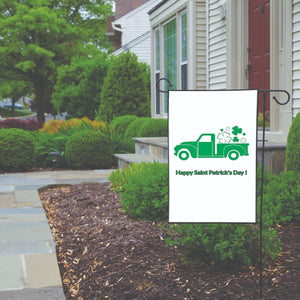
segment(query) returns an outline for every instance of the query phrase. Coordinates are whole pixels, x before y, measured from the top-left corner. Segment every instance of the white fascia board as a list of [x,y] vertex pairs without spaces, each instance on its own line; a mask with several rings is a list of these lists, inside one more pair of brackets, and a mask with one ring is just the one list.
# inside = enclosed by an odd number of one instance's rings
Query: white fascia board
[[167,20],[173,16],[181,10],[185,9],[188,5],[194,1],[195,0],[169,0],[149,15],[150,19],[150,23],[152,27],[155,27],[159,25],[163,20]]
[[124,45],[120,48],[112,53],[112,55],[118,55],[129,50],[133,47],[147,39],[150,38],[150,31],[147,32],[135,39]]

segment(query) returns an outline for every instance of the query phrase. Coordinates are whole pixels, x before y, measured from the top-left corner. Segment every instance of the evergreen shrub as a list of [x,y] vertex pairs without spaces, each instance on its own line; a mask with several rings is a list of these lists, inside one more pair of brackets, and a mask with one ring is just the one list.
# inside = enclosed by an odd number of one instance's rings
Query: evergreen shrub
[[138,132],[138,137],[167,137],[168,135],[168,120],[166,119],[150,119],[143,123],[139,131]]
[[107,136],[102,133],[92,130],[87,130],[83,131],[80,131],[72,135],[67,141],[66,146],[65,155],[68,163],[72,168],[77,169],[106,169],[112,167],[112,152],[110,142]]
[[125,132],[128,127],[134,120],[138,119],[138,117],[134,115],[123,115],[125,116],[120,116],[113,119],[110,125],[111,125],[110,129],[117,135],[125,136]]
[[300,113],[298,113],[293,121],[293,122],[290,128],[287,140],[286,155],[286,169],[288,170],[292,170],[298,172],[300,172]]
[[24,171],[32,169],[35,163],[35,150],[34,139],[31,133],[27,131],[20,129],[10,128],[12,129],[0,129],[0,171]]
[[[202,265],[209,265],[219,267],[240,267],[243,265],[248,265],[258,263],[259,255],[259,233],[257,227],[251,224],[183,224],[175,224],[170,226],[169,230],[171,237],[167,238],[167,244],[173,244],[179,247],[183,247],[184,257],[187,263]],[[263,233],[263,251],[266,259],[274,259],[281,250],[280,246],[280,242],[277,238],[277,234],[276,230],[269,228],[264,228]]]
[[142,163],[134,163],[123,169],[118,169],[112,172],[109,177],[110,185],[110,189],[114,190],[115,192],[120,193],[124,191],[123,187],[125,183],[127,183],[128,178],[134,174],[138,174],[143,171],[148,163],[144,162],[140,162]]
[[269,220],[269,223],[278,224],[288,223],[293,222],[300,222],[300,173],[293,171],[286,171],[288,172],[283,172],[278,175],[271,175],[271,179],[265,184],[264,191],[263,215],[265,220]]
[[121,54],[117,57],[112,57],[109,66],[107,75],[104,81],[100,98],[101,98],[97,118],[98,118],[107,122],[111,122],[115,117],[130,114],[140,117],[150,116],[150,68],[143,63],[138,62],[138,57],[133,53],[127,52]]
[[138,133],[141,128],[143,124],[149,120],[151,119],[147,117],[143,117],[135,120],[131,123],[130,123],[125,132],[125,136],[127,139],[131,139],[135,137],[138,137]]
[[123,206],[124,212],[133,218],[137,219],[157,221],[160,220],[167,220],[168,216],[168,166],[165,164],[156,162],[152,163],[144,163],[130,167],[121,171],[117,171],[115,175],[111,175],[110,179],[114,189],[122,192],[121,197],[121,205]]

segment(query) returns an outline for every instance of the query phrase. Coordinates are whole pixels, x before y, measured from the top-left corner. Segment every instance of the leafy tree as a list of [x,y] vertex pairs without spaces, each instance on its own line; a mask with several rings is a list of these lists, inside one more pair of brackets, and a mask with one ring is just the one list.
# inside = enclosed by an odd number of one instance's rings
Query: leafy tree
[[14,105],[22,96],[26,96],[31,94],[33,90],[31,84],[27,82],[22,81],[8,80],[10,81],[5,81],[0,84],[0,98],[11,98],[12,100],[12,106],[11,110],[14,111]]
[[100,95],[104,79],[107,72],[107,54],[101,52],[92,57],[74,57],[70,65],[62,66],[58,69],[57,82],[55,86],[51,101],[58,112],[67,111],[71,117],[78,117],[80,118],[86,116],[90,119],[95,119],[95,112],[98,108],[100,103]]
[[98,118],[110,122],[115,117],[129,114],[138,116],[139,117],[150,116],[150,74],[149,67],[142,63],[138,62],[137,56],[131,52],[121,53],[118,57],[114,57],[110,63],[107,76],[104,81],[99,108]]
[[83,52],[85,43],[101,44],[104,37],[103,35],[107,14],[110,13],[110,0],[84,0],[80,1],[70,0],[0,0],[0,69],[1,67],[0,79],[9,80],[26,81],[31,82],[35,92],[37,116],[39,121],[44,121],[45,106],[51,95],[54,84],[56,80],[56,74],[58,66],[70,63],[72,57]]

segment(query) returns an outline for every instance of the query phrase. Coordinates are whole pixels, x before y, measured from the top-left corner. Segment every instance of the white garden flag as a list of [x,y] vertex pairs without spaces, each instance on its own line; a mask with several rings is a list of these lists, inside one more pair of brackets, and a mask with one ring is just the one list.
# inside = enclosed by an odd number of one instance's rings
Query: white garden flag
[[169,222],[237,223],[256,223],[256,162],[257,106],[257,90],[242,90],[238,91],[169,91]]

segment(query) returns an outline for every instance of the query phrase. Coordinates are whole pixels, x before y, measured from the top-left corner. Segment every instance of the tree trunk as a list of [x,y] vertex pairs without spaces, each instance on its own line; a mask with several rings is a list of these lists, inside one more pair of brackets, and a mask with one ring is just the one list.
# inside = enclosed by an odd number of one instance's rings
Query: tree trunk
[[36,100],[35,98],[36,103],[37,119],[39,121],[44,123],[45,121],[45,116],[44,111],[45,113],[44,107],[45,97],[47,86],[42,80],[38,80],[38,81],[34,83],[35,92]]

